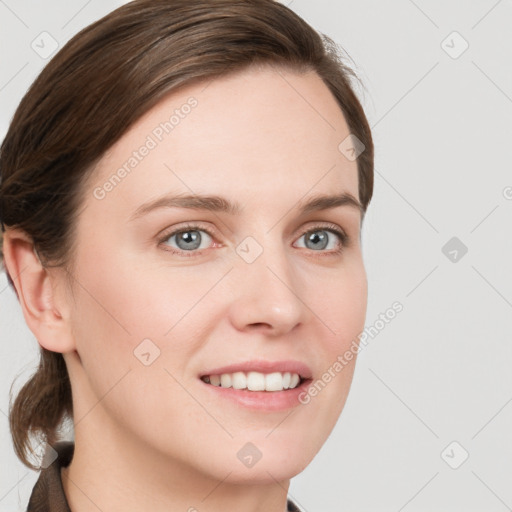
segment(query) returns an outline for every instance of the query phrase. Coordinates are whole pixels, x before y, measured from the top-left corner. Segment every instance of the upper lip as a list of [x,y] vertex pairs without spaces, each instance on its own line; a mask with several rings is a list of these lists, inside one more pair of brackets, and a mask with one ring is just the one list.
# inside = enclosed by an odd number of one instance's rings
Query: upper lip
[[211,375],[217,375],[229,373],[254,371],[264,373],[280,372],[285,373],[285,372],[296,373],[303,379],[310,379],[312,375],[311,369],[304,363],[292,360],[273,361],[263,360],[251,360],[232,364],[207,370],[201,373],[200,377]]

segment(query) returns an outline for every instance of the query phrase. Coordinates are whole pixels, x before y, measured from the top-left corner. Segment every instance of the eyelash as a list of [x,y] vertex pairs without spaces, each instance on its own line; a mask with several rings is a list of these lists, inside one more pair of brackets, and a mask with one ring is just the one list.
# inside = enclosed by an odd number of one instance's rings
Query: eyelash
[[[299,238],[316,231],[324,230],[333,233],[339,237],[340,241],[340,246],[338,249],[330,251],[325,251],[326,256],[335,256],[339,255],[344,251],[346,246],[349,245],[350,239],[348,235],[334,224],[322,224],[313,226],[302,233]],[[208,229],[203,226],[196,224],[188,224],[185,226],[167,233],[158,240],[159,244],[162,244],[170,238],[175,235],[191,231],[205,231],[213,240],[216,236]],[[189,251],[177,250],[173,248],[166,248],[165,250],[174,254],[181,255],[185,257],[193,257],[202,254],[203,251]],[[315,252],[325,252],[323,251],[312,251]]]

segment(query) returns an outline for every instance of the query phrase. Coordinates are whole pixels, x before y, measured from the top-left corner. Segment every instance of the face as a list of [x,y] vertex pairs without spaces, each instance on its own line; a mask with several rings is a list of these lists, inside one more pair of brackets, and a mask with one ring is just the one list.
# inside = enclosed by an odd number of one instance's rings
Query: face
[[[73,277],[74,296],[69,300],[77,359],[66,356],[74,392],[76,432],[115,432],[117,442],[139,446],[168,460],[222,480],[229,471],[232,479],[258,481],[289,478],[300,472],[317,453],[334,426],[346,402],[356,358],[337,364],[363,329],[367,302],[367,284],[360,243],[361,211],[346,199],[323,209],[302,207],[318,196],[358,197],[357,161],[346,158],[337,146],[351,133],[333,96],[315,73],[300,75],[268,68],[253,68],[172,93],[140,119],[103,157],[86,186],[76,233],[77,248]],[[232,203],[239,211],[225,207]]]

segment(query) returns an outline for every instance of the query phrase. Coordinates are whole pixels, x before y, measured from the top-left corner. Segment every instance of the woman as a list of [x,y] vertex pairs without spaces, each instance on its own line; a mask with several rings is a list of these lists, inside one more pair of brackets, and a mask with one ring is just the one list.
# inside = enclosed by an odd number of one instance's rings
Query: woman
[[[81,31],[50,61],[20,103],[1,148],[1,210],[4,264],[28,325],[41,347],[41,366],[11,403],[10,426],[16,454],[28,466],[35,435],[47,442],[47,452],[27,510],[215,511],[220,510],[273,511],[299,510],[287,494],[291,478],[306,468],[328,437],[346,403],[356,360],[340,361],[364,326],[368,287],[361,249],[361,227],[373,191],[373,145],[368,122],[349,81],[355,74],[343,64],[331,40],[321,36],[292,11],[274,0],[135,0]],[[73,420],[74,442],[63,441],[59,431],[65,419]]]

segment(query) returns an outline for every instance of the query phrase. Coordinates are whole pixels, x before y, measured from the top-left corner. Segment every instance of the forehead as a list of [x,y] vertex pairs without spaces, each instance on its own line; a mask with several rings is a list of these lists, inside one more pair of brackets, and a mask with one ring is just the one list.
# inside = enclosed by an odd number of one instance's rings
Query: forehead
[[358,197],[357,161],[347,159],[338,147],[350,134],[345,118],[332,94],[316,73],[297,74],[280,68],[252,67],[242,71],[180,89],[168,95],[134,124],[103,157],[96,168],[92,186],[108,190],[101,205],[105,210],[123,205],[129,209],[163,193],[206,193],[235,196],[241,203],[261,205],[265,198],[288,204],[308,194],[322,193],[349,192]]

